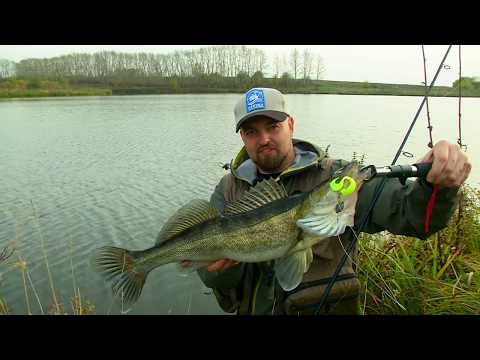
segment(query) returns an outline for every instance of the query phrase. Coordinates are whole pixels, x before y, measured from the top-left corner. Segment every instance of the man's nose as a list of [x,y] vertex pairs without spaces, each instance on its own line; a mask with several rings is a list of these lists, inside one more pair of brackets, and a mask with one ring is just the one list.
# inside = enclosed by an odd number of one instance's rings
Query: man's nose
[[259,134],[259,141],[260,145],[266,145],[268,144],[270,140],[269,135],[267,132],[263,131],[262,130]]

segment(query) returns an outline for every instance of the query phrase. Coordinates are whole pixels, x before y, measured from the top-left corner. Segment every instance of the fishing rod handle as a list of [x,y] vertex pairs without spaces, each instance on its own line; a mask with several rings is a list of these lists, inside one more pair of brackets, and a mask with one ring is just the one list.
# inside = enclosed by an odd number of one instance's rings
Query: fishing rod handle
[[428,174],[432,167],[432,163],[417,163],[419,164],[415,164],[412,166],[416,167],[416,175],[413,176],[418,177],[426,178]]
[[430,170],[432,165],[431,163],[417,163],[419,164],[407,165],[391,165],[386,167],[380,168],[376,168],[375,172],[375,176],[382,176],[392,178],[399,178],[420,177],[425,178]]

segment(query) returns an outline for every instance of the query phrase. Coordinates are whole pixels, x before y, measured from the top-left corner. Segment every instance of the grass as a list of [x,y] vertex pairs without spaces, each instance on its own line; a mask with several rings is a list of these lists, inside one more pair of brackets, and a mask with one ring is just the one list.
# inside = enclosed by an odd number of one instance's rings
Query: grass
[[57,81],[45,80],[18,80],[11,79],[0,81],[0,98],[18,98],[41,97],[52,97],[75,96],[103,96],[112,95],[112,90],[107,87],[100,88],[98,87],[73,85],[64,80]]
[[109,89],[95,89],[85,88],[83,89],[69,89],[47,90],[40,89],[36,90],[4,90],[0,89],[0,98],[20,98],[43,97],[54,97],[77,96],[107,96],[112,95],[112,91]]
[[[69,314],[59,299],[56,293],[52,275],[50,270],[50,266],[44,244],[44,238],[36,212],[35,207],[32,200],[33,217],[35,221],[40,239],[42,251],[49,281],[53,301],[47,308],[41,302],[29,272],[28,266],[28,262],[24,260],[18,250],[15,246],[18,242],[18,222],[16,225],[16,239],[0,253],[0,255],[8,253],[8,257],[4,256],[0,258],[0,266],[4,265],[8,270],[0,274],[0,276],[12,271],[20,271],[22,275],[26,314],[33,315],[31,303],[30,289],[34,296],[38,304],[40,310],[40,314],[57,315],[67,315]],[[71,242],[71,266],[74,294],[70,300],[70,303],[73,315],[90,315],[95,314],[95,307],[92,303],[81,296],[80,288],[77,287],[74,270],[73,257],[73,242]],[[5,300],[0,297],[0,315],[4,315],[15,314],[14,309],[8,306]],[[17,255],[15,261],[12,255]]]
[[358,261],[359,265],[359,277],[362,285],[361,302],[362,314],[480,314],[480,225],[479,220],[480,212],[479,191],[464,185],[461,197],[461,205],[450,221],[447,227],[424,241],[415,238],[385,234],[362,234],[359,239]]

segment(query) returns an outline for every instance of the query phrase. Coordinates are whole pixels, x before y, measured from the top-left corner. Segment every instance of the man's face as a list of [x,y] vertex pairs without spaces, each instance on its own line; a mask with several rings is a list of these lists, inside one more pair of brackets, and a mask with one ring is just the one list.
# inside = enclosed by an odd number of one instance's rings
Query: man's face
[[290,117],[286,120],[281,122],[277,122],[268,117],[262,116],[256,116],[242,125],[240,132],[243,142],[250,157],[263,172],[272,173],[283,171],[293,159],[294,155],[292,141],[294,125],[294,120]]

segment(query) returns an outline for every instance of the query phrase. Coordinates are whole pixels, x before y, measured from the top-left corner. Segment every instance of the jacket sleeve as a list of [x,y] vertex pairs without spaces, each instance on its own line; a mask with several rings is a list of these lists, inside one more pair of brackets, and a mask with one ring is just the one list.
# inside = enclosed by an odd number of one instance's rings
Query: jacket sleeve
[[[413,181],[407,181],[405,185],[401,184],[399,179],[387,179],[384,188],[362,231],[369,233],[373,233],[387,230],[393,234],[409,236],[425,239],[432,234],[446,227],[458,204],[458,187],[440,189],[437,193],[433,209],[431,215],[429,232],[425,234],[424,227],[427,206],[434,187],[423,179],[417,179]],[[382,180],[381,178],[375,178],[365,183],[359,193],[355,218],[355,227],[359,227],[373,200],[375,191],[379,186]]]
[[[223,271],[210,272],[204,268],[197,269],[197,272],[204,285],[213,289],[218,302],[222,309],[228,312],[235,312],[237,305],[237,287],[241,282],[244,272],[245,264],[241,264]],[[224,194],[224,182],[225,178],[224,176],[215,189],[209,201],[221,212],[223,211],[225,203]]]

